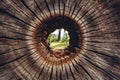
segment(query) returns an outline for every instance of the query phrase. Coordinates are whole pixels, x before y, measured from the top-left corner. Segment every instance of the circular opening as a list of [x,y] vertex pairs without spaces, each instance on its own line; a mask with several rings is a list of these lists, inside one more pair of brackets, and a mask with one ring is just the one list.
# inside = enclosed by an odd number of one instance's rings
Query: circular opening
[[53,32],[50,34],[49,35],[47,39],[48,44],[49,42],[49,47],[54,50],[63,49],[67,48],[69,45],[69,38],[70,38],[67,30],[66,30],[62,28],[63,29],[57,29]]
[[[33,41],[38,41],[36,42],[40,44],[36,44],[37,51],[40,51],[38,52],[41,56],[42,54],[43,53],[47,53],[48,55],[48,53],[53,55],[57,57],[58,58],[64,57],[70,55],[72,55],[72,53],[77,53],[78,50],[80,50],[82,42],[82,38],[81,34],[80,27],[75,20],[72,19],[67,16],[60,15],[56,16],[53,16],[48,18],[44,20],[43,21],[36,29],[36,33],[34,34],[35,40]],[[59,31],[63,31],[62,30],[65,32],[64,35],[66,39],[65,40],[60,37],[59,39]],[[55,39],[56,40],[50,40],[52,39],[55,32],[58,32],[58,34]],[[62,44],[65,45],[63,48]],[[54,44],[56,45],[53,45]],[[59,44],[61,45],[58,45]]]

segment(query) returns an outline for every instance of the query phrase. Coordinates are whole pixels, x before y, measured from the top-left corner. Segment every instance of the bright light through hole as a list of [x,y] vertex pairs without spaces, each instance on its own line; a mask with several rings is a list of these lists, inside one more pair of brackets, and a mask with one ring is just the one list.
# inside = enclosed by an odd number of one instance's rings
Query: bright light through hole
[[70,38],[68,33],[69,32],[63,29],[57,29],[49,35],[47,39],[48,42],[51,49],[65,49],[68,45],[69,47],[69,38]]

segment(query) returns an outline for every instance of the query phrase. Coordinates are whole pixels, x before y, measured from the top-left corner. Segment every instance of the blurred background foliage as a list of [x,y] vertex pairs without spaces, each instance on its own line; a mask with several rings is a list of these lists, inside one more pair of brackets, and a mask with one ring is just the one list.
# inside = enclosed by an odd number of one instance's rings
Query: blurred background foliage
[[68,33],[69,32],[63,29],[58,29],[56,30],[48,36],[47,40],[48,44],[49,42],[50,48],[55,49],[62,49],[66,48],[69,44],[69,38],[70,38]]

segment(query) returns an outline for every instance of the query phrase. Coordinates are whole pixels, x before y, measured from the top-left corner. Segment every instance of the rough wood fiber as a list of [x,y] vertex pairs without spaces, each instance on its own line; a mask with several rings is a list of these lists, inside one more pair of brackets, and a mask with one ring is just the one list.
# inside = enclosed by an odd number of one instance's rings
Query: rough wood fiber
[[[0,0],[0,80],[120,80],[120,0]],[[53,51],[49,49],[44,40],[51,32],[58,28],[62,28],[62,27],[68,30],[72,39],[70,41],[71,43],[66,50]],[[56,57],[56,55],[59,56],[60,57]]]

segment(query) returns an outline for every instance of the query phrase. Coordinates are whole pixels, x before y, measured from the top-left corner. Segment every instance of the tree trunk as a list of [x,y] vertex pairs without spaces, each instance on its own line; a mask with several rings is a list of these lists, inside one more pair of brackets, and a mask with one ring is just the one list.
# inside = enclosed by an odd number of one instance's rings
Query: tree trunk
[[61,38],[61,29],[59,29],[59,32],[57,42],[59,42]]

